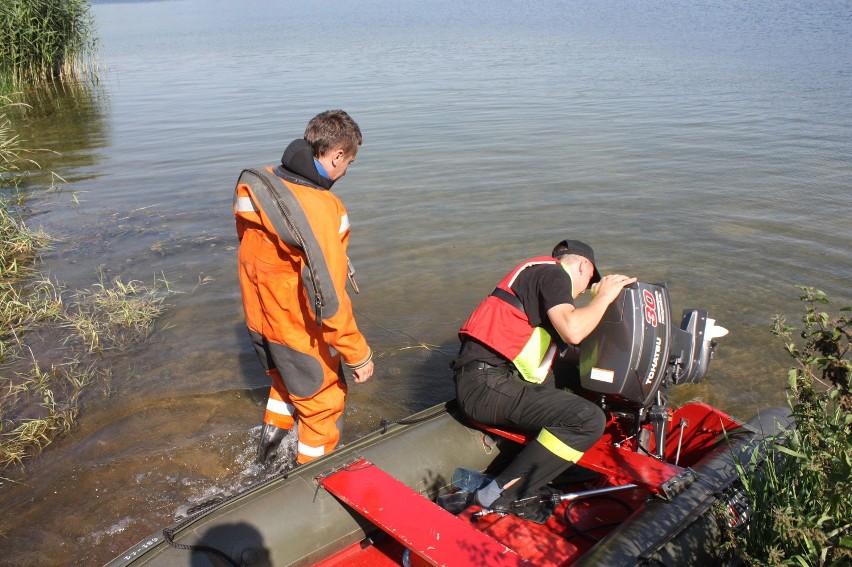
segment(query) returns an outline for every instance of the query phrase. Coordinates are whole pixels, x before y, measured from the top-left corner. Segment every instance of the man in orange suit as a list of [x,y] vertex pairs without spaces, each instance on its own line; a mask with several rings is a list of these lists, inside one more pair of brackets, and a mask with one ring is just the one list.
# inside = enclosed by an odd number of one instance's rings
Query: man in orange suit
[[298,421],[298,463],[306,463],[333,450],[339,441],[347,389],[342,364],[346,364],[357,384],[370,378],[374,372],[373,353],[355,322],[351,302],[345,287],[348,278],[354,284],[347,255],[350,227],[346,209],[330,187],[347,172],[363,140],[357,123],[343,110],[329,110],[318,115],[309,122],[304,137],[293,141],[285,150],[280,165],[243,170],[237,183],[233,202],[239,240],[239,274],[246,324],[260,360],[272,381],[256,461],[264,463],[276,456],[281,440]]

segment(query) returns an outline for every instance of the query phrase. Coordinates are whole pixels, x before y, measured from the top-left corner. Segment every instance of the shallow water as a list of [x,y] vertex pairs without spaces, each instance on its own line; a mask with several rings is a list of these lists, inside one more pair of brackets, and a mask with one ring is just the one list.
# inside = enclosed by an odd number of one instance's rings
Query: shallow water
[[94,2],[104,70],[99,89],[52,99],[28,125],[23,137],[62,155],[44,155],[41,165],[68,180],[63,192],[40,201],[33,221],[60,239],[46,258],[45,268],[72,288],[88,287],[103,273],[148,283],[164,277],[173,292],[153,339],[117,362],[107,387],[89,389],[77,429],[28,464],[20,483],[4,485],[0,515],[0,565],[98,565],[210,497],[236,490],[264,476],[250,464],[267,385],[243,327],[235,267],[236,242],[231,211],[232,187],[242,167],[275,162],[312,115],[329,108],[343,107],[360,123],[365,140],[356,163],[334,189],[348,207],[353,226],[351,253],[362,292],[354,298],[359,323],[378,355],[376,378],[349,390],[347,440],[453,395],[448,364],[457,347],[455,331],[479,300],[520,259],[549,252],[556,240],[579,237],[593,244],[602,268],[669,284],[674,309],[702,307],[732,332],[722,340],[705,382],[677,391],[676,399],[699,398],[745,419],[762,406],[782,404],[786,359],[767,329],[775,312],[799,317],[797,284],[818,286],[840,305],[850,304],[852,181],[852,9],[846,2],[760,2],[739,6],[716,2],[481,2],[468,6],[434,0],[414,4],[369,0],[349,7],[331,3],[171,1],[159,2]]

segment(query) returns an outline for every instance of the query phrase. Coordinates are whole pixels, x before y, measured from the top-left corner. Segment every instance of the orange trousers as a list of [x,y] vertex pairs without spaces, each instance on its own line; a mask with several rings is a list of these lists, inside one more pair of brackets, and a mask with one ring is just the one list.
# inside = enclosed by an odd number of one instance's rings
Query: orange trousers
[[[292,364],[293,350],[285,357],[288,361],[280,361],[273,355],[274,366],[266,370],[272,381],[263,422],[289,431],[298,421],[298,444],[297,463],[306,463],[334,450],[340,440],[347,387],[343,376],[339,355],[313,358],[316,364],[305,364],[307,355],[298,352],[298,364]],[[321,376],[316,372],[322,370]]]

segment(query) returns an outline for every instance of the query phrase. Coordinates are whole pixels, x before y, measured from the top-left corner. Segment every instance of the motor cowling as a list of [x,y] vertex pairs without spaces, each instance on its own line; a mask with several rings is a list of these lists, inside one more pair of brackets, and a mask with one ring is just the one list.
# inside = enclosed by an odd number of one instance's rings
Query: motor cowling
[[658,391],[665,385],[699,382],[705,376],[715,344],[714,339],[727,333],[725,329],[716,326],[714,320],[707,317],[707,312],[696,309],[685,310],[679,327],[672,325],[670,300],[667,287],[663,284],[637,282],[624,288],[616,300],[610,304],[598,326],[580,345],[580,383],[584,390],[605,395],[618,404],[648,408],[653,405]]

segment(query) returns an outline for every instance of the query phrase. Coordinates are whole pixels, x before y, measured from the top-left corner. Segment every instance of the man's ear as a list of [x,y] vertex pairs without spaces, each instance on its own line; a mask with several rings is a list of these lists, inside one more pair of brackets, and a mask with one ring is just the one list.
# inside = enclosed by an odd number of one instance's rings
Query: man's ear
[[332,151],[332,157],[331,162],[333,167],[337,167],[345,157],[345,151],[341,148]]

